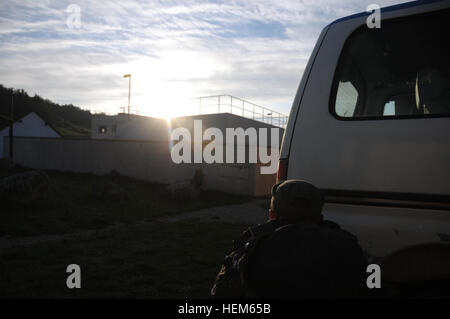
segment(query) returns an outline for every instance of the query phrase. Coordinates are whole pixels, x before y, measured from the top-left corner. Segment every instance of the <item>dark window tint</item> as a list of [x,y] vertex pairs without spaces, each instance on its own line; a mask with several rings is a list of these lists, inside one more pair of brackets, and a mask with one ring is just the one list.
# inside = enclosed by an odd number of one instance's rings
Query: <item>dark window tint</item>
[[334,82],[331,107],[333,113],[342,118],[361,118],[411,116],[450,115],[450,47],[448,43],[450,38],[450,10],[407,17],[382,22],[379,29],[370,29],[365,26],[356,31],[347,41],[340,58]]

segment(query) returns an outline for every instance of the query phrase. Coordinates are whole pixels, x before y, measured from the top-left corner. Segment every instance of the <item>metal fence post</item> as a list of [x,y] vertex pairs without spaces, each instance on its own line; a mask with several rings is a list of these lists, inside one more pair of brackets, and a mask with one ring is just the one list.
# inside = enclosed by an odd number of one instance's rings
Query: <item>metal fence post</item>
[[230,106],[230,110],[231,114],[233,114],[232,110],[233,104],[233,96],[231,96],[231,100],[230,104],[231,102]]

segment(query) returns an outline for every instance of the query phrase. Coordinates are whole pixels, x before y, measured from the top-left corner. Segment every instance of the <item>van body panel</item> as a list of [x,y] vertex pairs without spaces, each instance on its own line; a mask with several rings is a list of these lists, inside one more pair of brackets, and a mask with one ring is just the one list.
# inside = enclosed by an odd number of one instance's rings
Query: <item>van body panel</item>
[[[289,148],[291,144],[291,140],[293,135],[293,131],[297,118],[299,107],[306,84],[313,64],[318,51],[319,51],[321,44],[330,26],[326,26],[321,32],[315,46],[313,50],[306,66],[304,70],[302,78],[297,90],[290,112],[286,129],[284,134],[280,154],[280,158],[287,158],[289,152]],[[287,139],[285,142],[285,137]]]
[[405,247],[422,243],[439,242],[450,242],[450,212],[425,209],[368,206],[358,205],[346,205],[340,204],[328,203],[323,206],[324,219],[335,221],[344,229],[358,237],[359,244],[374,257],[382,257],[391,252]]
[[[307,180],[321,189],[363,192],[406,193],[412,196],[433,195],[450,198],[450,117],[416,118],[386,118],[374,120],[344,120],[334,117],[329,108],[333,83],[338,62],[346,41],[353,32],[366,24],[367,14],[331,23],[316,46],[304,74],[294,101],[282,145],[281,159],[288,159],[287,178]],[[419,243],[442,240],[437,234],[450,234],[450,211],[421,208],[408,208],[368,205],[328,204],[324,208],[325,217],[336,222],[356,235],[364,249],[372,254],[380,256],[398,248]],[[382,12],[381,28],[384,20],[429,12],[450,7],[449,3],[444,1],[399,8],[401,9]]]

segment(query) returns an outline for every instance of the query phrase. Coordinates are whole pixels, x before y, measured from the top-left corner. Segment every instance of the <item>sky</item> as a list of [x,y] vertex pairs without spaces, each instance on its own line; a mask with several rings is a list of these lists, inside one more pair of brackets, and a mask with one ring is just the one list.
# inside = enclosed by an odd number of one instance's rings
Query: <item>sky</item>
[[0,8],[0,83],[7,87],[22,88],[31,95],[37,94],[60,104],[72,104],[97,112],[117,113],[128,104],[128,80],[123,74],[131,74],[131,109],[146,115],[168,117],[192,113],[188,106],[194,97],[226,94],[236,96],[283,113],[288,114],[305,66],[322,28],[334,20],[355,13],[366,11],[368,5],[374,3],[382,7],[406,1],[388,0],[304,0],[190,1],[156,0],[140,1],[45,1],[1,0]]

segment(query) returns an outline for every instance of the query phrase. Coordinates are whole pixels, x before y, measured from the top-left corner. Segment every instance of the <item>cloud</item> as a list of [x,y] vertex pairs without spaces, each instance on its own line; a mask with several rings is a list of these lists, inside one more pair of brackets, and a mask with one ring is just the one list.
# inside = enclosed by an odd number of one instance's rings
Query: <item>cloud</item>
[[[191,97],[215,94],[231,94],[288,113],[304,68],[321,29],[334,19],[365,10],[370,1],[322,1],[279,1],[265,0],[243,1],[128,1],[21,1],[5,0],[0,5],[0,83],[6,86],[24,89],[61,103],[70,103],[95,110],[117,111],[127,103],[127,82],[121,75],[132,72],[132,105],[153,115],[162,115],[176,103],[174,112],[182,110],[182,100]],[[66,23],[70,13],[65,11],[70,4],[77,4],[81,10],[80,29],[70,29]],[[382,6],[399,2],[394,1],[377,1]]]

